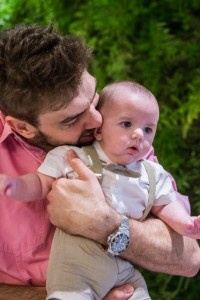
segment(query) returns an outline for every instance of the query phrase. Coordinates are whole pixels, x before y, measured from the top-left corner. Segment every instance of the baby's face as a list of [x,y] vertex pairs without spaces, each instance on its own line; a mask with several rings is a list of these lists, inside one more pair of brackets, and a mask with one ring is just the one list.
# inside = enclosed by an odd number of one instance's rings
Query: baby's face
[[155,99],[144,95],[139,95],[134,93],[129,90],[119,89],[113,93],[112,98],[106,102],[100,111],[103,117],[103,126],[95,138],[100,141],[102,147],[109,158],[114,162],[118,164],[127,164],[142,159],[149,150],[153,142],[156,131],[158,119],[159,119],[159,110],[158,105]]

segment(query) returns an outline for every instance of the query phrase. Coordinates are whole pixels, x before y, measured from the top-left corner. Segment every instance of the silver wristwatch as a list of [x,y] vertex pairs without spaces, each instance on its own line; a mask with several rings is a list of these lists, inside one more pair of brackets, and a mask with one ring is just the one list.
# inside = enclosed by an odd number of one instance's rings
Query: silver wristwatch
[[121,216],[121,223],[119,227],[115,232],[108,236],[107,243],[108,247],[107,252],[113,255],[118,255],[122,253],[122,252],[126,250],[129,244],[130,235],[129,228],[129,219],[125,216]]

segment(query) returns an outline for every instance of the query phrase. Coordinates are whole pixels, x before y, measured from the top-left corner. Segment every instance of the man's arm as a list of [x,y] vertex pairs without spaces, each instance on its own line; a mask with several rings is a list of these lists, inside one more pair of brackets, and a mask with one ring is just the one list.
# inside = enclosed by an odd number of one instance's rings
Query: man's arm
[[134,220],[130,220],[131,237],[129,246],[126,252],[122,256],[131,262],[152,271],[176,275],[191,277],[198,273],[200,266],[200,249],[196,240],[186,237],[184,237],[175,232],[159,219],[149,218],[142,223]]
[[22,286],[4,285],[0,285],[0,299],[19,300],[29,300],[27,299],[36,300],[44,300],[46,297],[46,291],[45,287]]
[[[73,151],[69,151],[68,160],[71,164],[72,168],[78,173],[80,179],[72,180],[60,179],[54,183],[51,191],[48,196],[49,202],[48,209],[52,223],[71,234],[77,234],[97,241],[106,246],[107,236],[115,230],[119,226],[121,218],[119,214],[107,205],[101,188],[95,176],[78,158]],[[142,223],[134,220],[130,220],[131,241],[129,247],[122,256],[129,261],[152,271],[187,276],[194,276],[198,271],[200,267],[200,250],[196,241],[185,237],[183,237],[171,230],[168,226],[158,219],[149,219]]]
[[[28,299],[35,300],[43,300],[45,299],[47,294],[46,292],[46,288],[44,287],[23,286],[5,285],[1,285],[0,283],[0,299],[17,300],[30,300]],[[133,293],[133,287],[130,285],[123,285],[125,286],[118,287],[110,291],[103,300],[128,300],[131,296]]]

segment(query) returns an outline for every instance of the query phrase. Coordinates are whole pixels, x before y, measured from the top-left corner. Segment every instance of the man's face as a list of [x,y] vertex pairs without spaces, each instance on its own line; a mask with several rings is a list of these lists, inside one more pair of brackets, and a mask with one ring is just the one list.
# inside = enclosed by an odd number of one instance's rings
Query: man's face
[[72,101],[68,106],[63,109],[56,111],[49,111],[40,115],[38,119],[39,123],[35,137],[31,140],[28,140],[34,145],[40,147],[46,150],[49,150],[56,146],[67,144],[70,145],[80,145],[87,144],[91,143],[94,139],[93,133],[95,128],[101,126],[102,120],[100,113],[96,110],[96,106],[98,102],[99,97],[96,91],[96,82],[95,78],[91,76],[88,72],[84,72],[82,76],[82,83],[79,89],[79,93]]

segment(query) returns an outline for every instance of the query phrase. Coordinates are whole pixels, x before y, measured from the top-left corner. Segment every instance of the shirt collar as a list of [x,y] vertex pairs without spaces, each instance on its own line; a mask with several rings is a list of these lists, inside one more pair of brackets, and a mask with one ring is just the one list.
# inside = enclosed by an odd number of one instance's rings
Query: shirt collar
[[[107,156],[103,150],[99,142],[98,141],[94,141],[93,145],[95,148],[99,157],[99,158],[103,165],[113,163]],[[135,161],[137,162],[133,162],[125,166],[128,168],[128,169],[137,171],[137,172],[141,173],[141,165],[140,161]]]
[[31,152],[34,156],[39,157],[39,159],[43,159],[45,157],[46,153],[45,151],[40,148],[33,146],[26,142],[26,140],[15,132],[7,123],[5,120],[5,118],[1,111],[0,112],[0,143],[3,143],[9,136],[13,135],[14,139],[17,140],[20,145],[24,148]]
[[112,163],[112,162],[107,156],[103,150],[99,142],[98,141],[94,141],[93,145],[96,150],[99,157],[99,158],[103,164],[105,164]]
[[9,135],[14,134],[14,133],[10,126],[6,123],[4,115],[3,116],[2,112],[0,112],[0,143],[2,143]]

